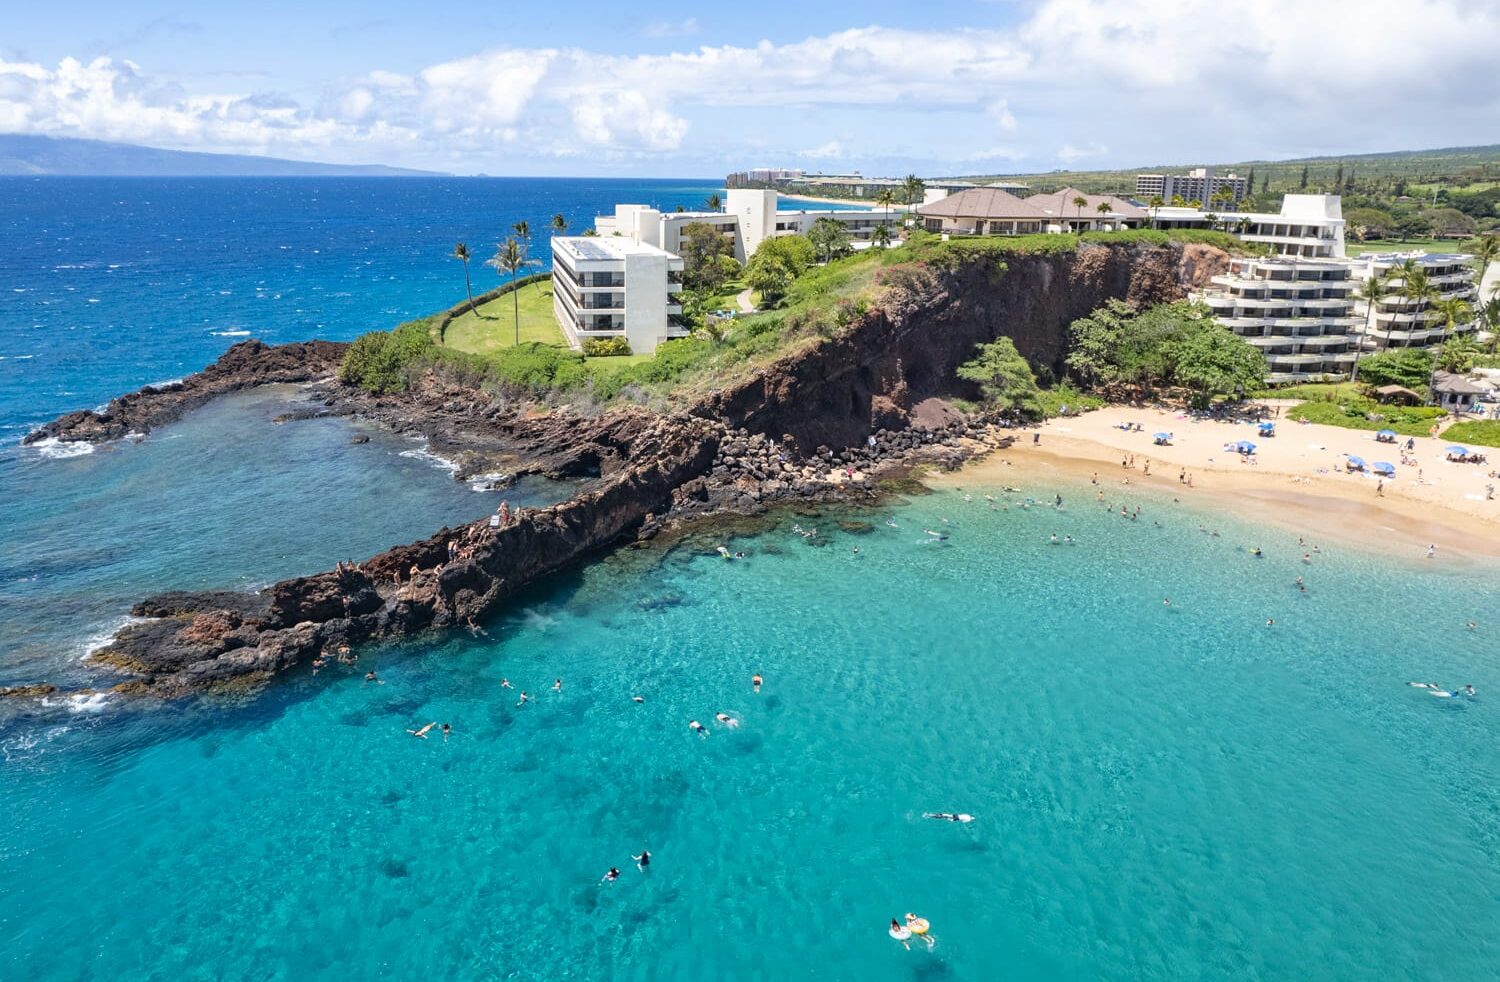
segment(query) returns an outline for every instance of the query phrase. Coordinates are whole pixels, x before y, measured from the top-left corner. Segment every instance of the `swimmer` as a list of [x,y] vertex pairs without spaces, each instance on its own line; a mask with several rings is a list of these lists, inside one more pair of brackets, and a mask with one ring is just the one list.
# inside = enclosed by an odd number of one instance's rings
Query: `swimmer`
[[1467,629],[1472,631],[1477,629],[1477,622],[1470,620],[1472,621],[1468,621],[1466,625]]
[[1250,555],[1257,558],[1262,558],[1263,554],[1262,550],[1258,547],[1250,549]]
[[758,673],[752,676],[752,688],[755,693],[759,693],[763,684],[763,677]]
[[440,728],[444,741],[447,742],[451,734],[452,730],[451,725],[446,722],[442,723]]
[[1435,683],[1427,682],[1407,682],[1407,686],[1425,689],[1440,689]]
[[551,689],[555,692],[562,692],[562,681],[560,678],[555,680],[555,681]]
[[1311,554],[1305,553],[1302,560],[1306,564],[1311,564]]
[[1068,545],[1073,545],[1074,541],[1071,535],[1065,535],[1064,539],[1064,543]]
[[923,817],[935,820],[942,820],[966,824],[974,820],[974,816],[966,813],[924,813]]
[[1268,618],[1266,623],[1266,627],[1274,627],[1275,623],[1274,618]]
[[620,875],[619,868],[611,867],[601,879],[601,882],[613,882],[617,881]]
[[690,729],[702,737],[706,738],[709,734],[707,729],[698,721],[695,719],[690,721],[689,725]]
[[732,729],[739,727],[739,720],[722,712],[720,712],[715,715],[716,720],[720,723]]
[[1050,544],[1054,545],[1059,544],[1059,540],[1056,534],[1054,532],[1050,537]]
[[645,702],[644,697],[637,695],[633,695],[631,698],[634,703],[641,704]]
[[1426,558],[1430,559],[1435,557],[1436,548],[1435,544],[1430,544],[1427,550],[1426,554]]
[[507,678],[502,678],[500,684],[501,688],[506,689],[513,689],[513,686]]
[[1466,696],[1471,697],[1475,697],[1477,694],[1475,689],[1472,684],[1465,685],[1463,690]]
[[1163,602],[1163,606],[1169,607],[1171,606],[1171,602],[1169,597],[1164,597]]
[[910,950],[909,942],[912,935],[911,930],[900,923],[898,919],[892,918],[890,927],[888,932],[891,937],[901,943],[906,950]]
[[379,679],[375,671],[371,670],[365,674],[364,679],[365,682],[374,682],[377,684],[384,684],[383,680]]
[[643,849],[642,853],[632,857],[637,864],[639,870],[644,872],[651,862],[651,856],[648,850]]
[[905,916],[906,922],[905,926],[909,929],[912,934],[924,938],[930,950],[936,942],[929,934],[930,926],[927,920],[908,912]]
[[409,728],[405,731],[417,738],[426,740],[428,732],[438,724],[434,721],[427,724],[418,729],[411,729]]
[[518,707],[530,701],[529,693],[522,689],[517,704]]
[[899,526],[893,519],[888,519],[885,524],[889,527],[894,528],[899,528]]

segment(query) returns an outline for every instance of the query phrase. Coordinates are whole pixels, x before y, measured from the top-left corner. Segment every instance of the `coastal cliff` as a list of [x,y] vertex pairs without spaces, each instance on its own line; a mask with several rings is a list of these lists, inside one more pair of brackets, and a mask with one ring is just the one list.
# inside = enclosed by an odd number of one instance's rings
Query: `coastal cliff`
[[[970,394],[953,372],[981,344],[1008,335],[1043,376],[1060,376],[1070,322],[1115,297],[1145,305],[1172,300],[1217,259],[1168,245],[1085,244],[1074,250],[975,259],[941,266],[918,263],[888,267],[878,300],[834,335],[817,340],[670,414],[629,405],[592,416],[502,403],[488,392],[429,375],[399,394],[372,396],[333,379],[344,346],[319,341],[273,348],[252,341],[236,346],[211,367],[173,387],[150,388],[112,401],[103,413],[70,413],[26,438],[98,441],[149,430],[220,394],[264,383],[317,380],[326,412],[355,413],[400,431],[422,433],[444,455],[473,456],[466,469],[503,460],[509,471],[589,480],[570,500],[528,514],[499,528],[482,521],[388,550],[350,568],[285,580],[255,594],[209,592],[165,594],[140,602],[131,611],[139,619],[92,656],[98,665],[129,676],[115,691],[166,696],[257,683],[334,648],[474,623],[499,609],[507,597],[536,580],[632,536],[654,534],[679,519],[722,511],[753,512],[777,501],[869,498],[872,478],[917,461],[950,465],[1008,441],[1001,421],[953,413],[941,398]],[[32,687],[0,694],[36,695]]]
[[924,266],[887,269],[886,290],[878,304],[841,334],[821,341],[708,398],[699,411],[739,428],[793,438],[801,448],[857,446],[874,430],[904,428],[910,421],[912,408],[927,398],[969,392],[955,378],[956,367],[974,356],[975,346],[1007,335],[1043,377],[1061,378],[1069,324],[1114,297],[1148,305],[1182,298],[1183,253],[1175,247],[1083,244],[1075,251],[1007,256],[1003,270],[978,260],[946,269]]

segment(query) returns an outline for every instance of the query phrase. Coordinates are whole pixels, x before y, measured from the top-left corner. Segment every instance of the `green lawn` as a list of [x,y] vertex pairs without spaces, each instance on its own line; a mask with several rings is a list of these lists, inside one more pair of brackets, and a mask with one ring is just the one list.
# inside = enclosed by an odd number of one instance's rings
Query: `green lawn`
[[1500,447],[1500,420],[1471,420],[1455,423],[1443,432],[1442,437],[1445,441],[1462,445],[1471,444],[1489,447]]
[[1359,385],[1347,381],[1337,383],[1308,383],[1266,388],[1253,393],[1254,398],[1269,399],[1299,399],[1315,401],[1343,401],[1362,398]]
[[1337,403],[1314,401],[1292,407],[1286,414],[1289,419],[1367,431],[1390,429],[1405,436],[1427,436],[1430,426],[1444,414],[1443,410],[1433,407],[1405,407],[1382,405],[1369,400],[1357,399]]
[[[468,310],[451,321],[444,335],[444,344],[455,349],[477,354],[491,354],[514,345],[516,334],[512,294],[506,294],[478,307],[478,316]],[[536,342],[566,348],[566,340],[553,314],[553,291],[550,282],[542,281],[521,286],[514,301],[519,306],[519,330],[521,343]]]
[[1415,239],[1399,241],[1391,240],[1369,240],[1365,242],[1346,241],[1346,251],[1349,256],[1356,256],[1368,252],[1405,252],[1419,250],[1435,253],[1453,253],[1461,251],[1462,240]]

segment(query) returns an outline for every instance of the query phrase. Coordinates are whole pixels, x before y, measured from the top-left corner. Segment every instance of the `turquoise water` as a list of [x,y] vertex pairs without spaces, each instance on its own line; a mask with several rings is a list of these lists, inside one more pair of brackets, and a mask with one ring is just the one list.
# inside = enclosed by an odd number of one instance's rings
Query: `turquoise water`
[[[10,725],[0,775],[0,966],[9,978],[427,978],[1308,979],[1494,979],[1500,956],[1500,754],[1496,750],[1498,594],[1491,569],[1395,564],[1329,547],[1308,567],[1293,537],[1218,521],[1220,539],[1198,532],[1199,516],[1146,496],[1140,522],[1125,521],[1065,487],[1069,508],[995,511],[948,491],[882,511],[863,535],[818,518],[821,547],[791,533],[790,516],[765,534],[731,543],[749,558],[729,563],[707,553],[713,539],[667,553],[627,552],[533,592],[481,639],[437,639],[366,655],[386,684],[335,671],[296,677],[250,705],[221,711],[79,712]],[[888,920],[909,910],[931,919],[936,949],[904,951],[885,935]],[[1436,700],[1404,681],[1476,685],[1477,700]],[[452,722],[452,740],[414,740],[404,730],[429,721]],[[969,827],[922,820],[923,810],[962,810],[979,816]],[[737,732],[711,725],[718,709],[743,718]],[[645,875],[629,859],[644,846],[655,860]],[[502,676],[537,697],[520,708]],[[707,740],[688,732],[691,717],[711,723]],[[1050,532],[1075,536],[1076,546],[1049,546]],[[616,884],[598,882],[612,864],[625,871]]]

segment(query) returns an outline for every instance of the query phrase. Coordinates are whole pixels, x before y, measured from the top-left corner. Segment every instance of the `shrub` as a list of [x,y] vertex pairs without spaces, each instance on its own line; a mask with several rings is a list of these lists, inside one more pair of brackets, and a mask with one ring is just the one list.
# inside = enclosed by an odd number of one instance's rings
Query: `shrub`
[[584,340],[582,345],[583,355],[590,357],[606,357],[631,355],[631,350],[627,340],[622,337],[609,337],[607,338],[591,338]]
[[341,380],[377,394],[401,391],[407,388],[418,367],[435,348],[428,319],[404,323],[391,332],[371,332],[356,339],[346,353],[340,367]]

